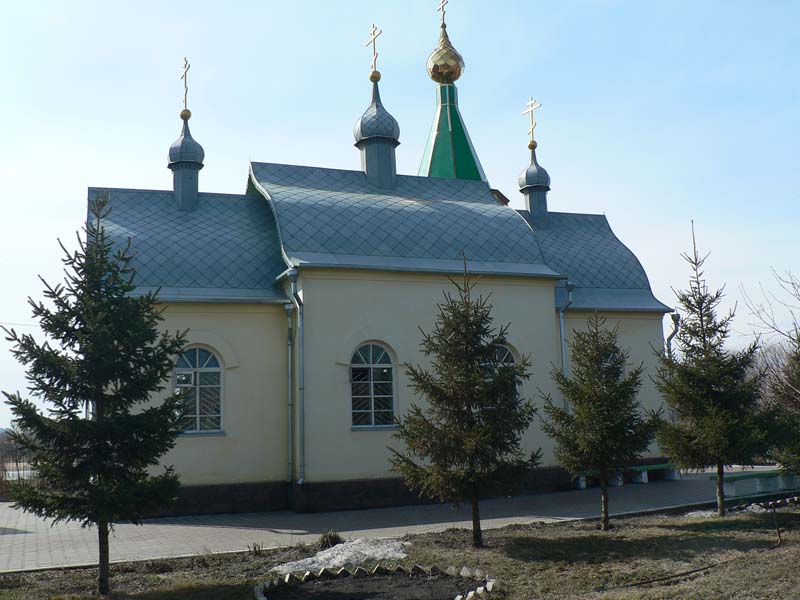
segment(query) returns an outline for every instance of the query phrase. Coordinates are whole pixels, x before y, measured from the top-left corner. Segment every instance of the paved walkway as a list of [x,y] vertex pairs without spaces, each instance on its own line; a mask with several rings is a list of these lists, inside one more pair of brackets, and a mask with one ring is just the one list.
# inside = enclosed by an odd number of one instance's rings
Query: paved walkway
[[[114,562],[121,561],[247,550],[248,545],[256,543],[269,547],[316,541],[323,531],[330,529],[340,532],[345,538],[402,536],[407,533],[439,531],[452,527],[471,527],[469,506],[434,505],[305,514],[286,511],[150,519],[140,526],[125,523],[115,526],[110,543],[111,557]],[[50,526],[48,522],[0,502],[0,572],[56,566],[72,566],[97,563],[96,529],[85,529],[73,523]],[[509,524],[560,520],[599,516],[599,492],[597,488],[494,499],[480,503],[484,528],[502,527]],[[714,483],[705,475],[695,475],[676,482],[663,481],[610,489],[610,507],[613,515],[706,502],[715,499]]]

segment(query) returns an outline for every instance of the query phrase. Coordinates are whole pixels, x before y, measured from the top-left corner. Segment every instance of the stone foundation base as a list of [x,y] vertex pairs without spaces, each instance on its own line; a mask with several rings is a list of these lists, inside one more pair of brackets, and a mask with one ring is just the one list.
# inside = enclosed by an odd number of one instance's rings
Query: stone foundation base
[[[307,482],[300,486],[295,484],[290,487],[286,481],[195,486],[185,486],[180,489],[178,502],[171,508],[160,512],[156,516],[168,516],[272,511],[289,508],[298,512],[317,512],[410,505],[433,504],[439,501],[420,497],[417,492],[409,490],[400,478],[369,479],[326,482]],[[575,484],[571,476],[562,467],[550,466],[540,468],[530,473],[522,483],[517,493],[522,494],[574,489]],[[643,460],[638,464],[658,464],[666,461],[662,456]],[[505,494],[486,492],[486,498]]]
[[[434,504],[440,501],[420,497],[418,493],[408,489],[400,478],[382,478],[331,482],[307,482],[300,486],[296,485],[292,487],[290,505],[292,509],[301,512],[318,512],[367,508],[376,508],[409,505]],[[517,493],[532,493],[572,489],[572,478],[562,467],[543,467],[531,473],[522,483]],[[504,494],[488,492],[484,497],[488,498]]]
[[179,491],[177,503],[167,509],[163,509],[153,516],[173,516],[271,511],[288,508],[288,484],[284,481],[279,482],[267,482],[189,486],[182,486]]

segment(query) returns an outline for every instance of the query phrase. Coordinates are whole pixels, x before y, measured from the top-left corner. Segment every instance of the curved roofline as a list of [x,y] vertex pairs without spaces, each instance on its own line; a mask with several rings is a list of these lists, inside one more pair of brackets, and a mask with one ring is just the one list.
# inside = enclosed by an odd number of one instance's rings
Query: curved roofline
[[[619,243],[623,247],[627,250],[636,262],[639,267],[642,271],[647,282],[647,287],[652,295],[652,287],[647,272],[635,253],[616,235],[608,220],[606,214],[600,215],[601,216],[611,234]],[[656,297],[653,295],[654,299]]]
[[249,161],[248,180],[263,197],[266,201],[274,218],[278,240],[282,258],[285,264],[290,268],[296,268],[299,266],[294,264],[286,253],[285,250],[277,212],[273,204],[272,199],[269,193],[258,181],[253,171],[253,161]]

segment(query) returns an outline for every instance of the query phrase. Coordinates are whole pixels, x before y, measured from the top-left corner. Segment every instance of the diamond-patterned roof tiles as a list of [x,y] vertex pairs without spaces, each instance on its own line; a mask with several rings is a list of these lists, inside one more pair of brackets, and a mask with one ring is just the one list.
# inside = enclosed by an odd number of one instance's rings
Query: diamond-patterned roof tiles
[[555,275],[544,263],[542,255],[527,223],[514,210],[498,204],[485,182],[398,175],[396,188],[386,191],[371,184],[362,172],[259,163],[252,163],[251,168],[254,179],[274,206],[285,254],[300,263],[313,256],[323,264],[361,264],[363,258],[373,267],[396,268],[398,258],[434,261],[454,261],[453,265],[427,263],[417,260],[415,270],[448,270],[458,264],[462,250],[476,271],[493,272],[488,263],[512,263],[520,267],[512,271],[526,274]]
[[386,110],[381,101],[377,82],[373,82],[372,101],[361,117],[357,120],[354,126],[354,138],[357,143],[369,138],[378,137],[387,138],[393,140],[398,140],[400,134],[399,125],[392,115]]
[[[196,210],[179,211],[171,191],[89,188],[89,200],[108,190],[111,210],[105,224],[113,240],[122,244],[131,238],[139,292],[160,288],[160,298],[174,301],[283,302],[287,299],[274,281],[286,268],[284,253],[293,264],[452,273],[462,268],[460,255],[463,249],[473,272],[567,278],[575,285],[573,309],[644,310],[663,312],[670,310],[653,296],[644,269],[630,250],[616,238],[604,216],[550,212],[547,227],[535,228],[527,211],[516,211],[497,203],[486,182],[398,175],[396,187],[388,191],[372,185],[362,172],[261,163],[251,163],[251,184],[264,195],[200,194]],[[566,290],[560,283],[555,290],[555,306],[566,303]]]
[[198,207],[191,211],[179,211],[171,191],[161,191],[89,188],[89,201],[104,191],[108,191],[111,211],[106,220],[105,226],[115,242],[124,244],[129,237],[136,256],[132,264],[137,270],[135,282],[140,291],[161,287],[161,299],[270,302],[287,300],[282,291],[275,286],[274,280],[286,267],[282,259],[273,215],[263,199],[257,196],[200,193]]
[[[657,310],[670,310],[653,296],[646,273],[637,258],[614,234],[605,216],[599,215],[548,212],[548,226],[535,228],[528,211],[519,211],[531,224],[542,251],[546,264],[556,271],[568,277],[569,282],[576,286],[574,308],[595,308]],[[557,304],[564,303],[557,299]]]
[[570,282],[580,287],[649,289],[649,282],[641,265],[633,253],[615,237],[604,215],[579,214],[551,212],[548,215],[549,222],[547,227],[534,229],[547,263],[558,271],[568,275]]
[[204,151],[201,145],[192,137],[189,129],[188,120],[184,120],[181,134],[177,140],[170,146],[169,153],[169,160],[170,164],[182,162],[186,162],[203,163],[204,155]]

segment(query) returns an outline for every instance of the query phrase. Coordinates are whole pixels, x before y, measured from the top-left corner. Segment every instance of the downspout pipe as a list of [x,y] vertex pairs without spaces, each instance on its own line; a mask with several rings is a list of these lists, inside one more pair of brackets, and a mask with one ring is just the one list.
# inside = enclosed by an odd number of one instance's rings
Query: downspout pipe
[[[560,338],[561,360],[562,374],[565,378],[567,375],[567,358],[565,324],[565,311],[569,308],[573,301],[573,292],[575,285],[568,282],[566,283],[567,295],[567,302],[559,309],[559,326]],[[566,398],[564,402],[566,409]]]
[[673,329],[671,333],[667,336],[666,343],[667,355],[670,359],[672,356],[672,341],[678,332],[680,328],[680,324],[681,318],[679,313],[676,311],[669,314],[673,323]]
[[295,307],[293,303],[286,303],[284,308],[287,318],[287,326],[288,330],[287,343],[287,412],[288,434],[288,471],[287,480],[291,485],[294,475],[294,433],[293,380],[292,376],[293,354],[293,315]]
[[[676,310],[669,314],[673,323],[673,329],[666,339],[666,346],[667,358],[671,360],[673,356],[672,353],[672,340],[677,334],[680,328],[680,322],[681,320],[680,315]],[[670,408],[668,412],[671,422],[675,423],[677,419],[677,414],[675,410]]]
[[291,298],[297,312],[297,327],[296,331],[297,347],[297,375],[298,397],[298,444],[299,448],[298,457],[298,474],[297,485],[304,485],[306,460],[305,451],[305,415],[304,392],[304,307],[302,299],[298,291],[298,269],[292,269],[288,274],[291,284]]

